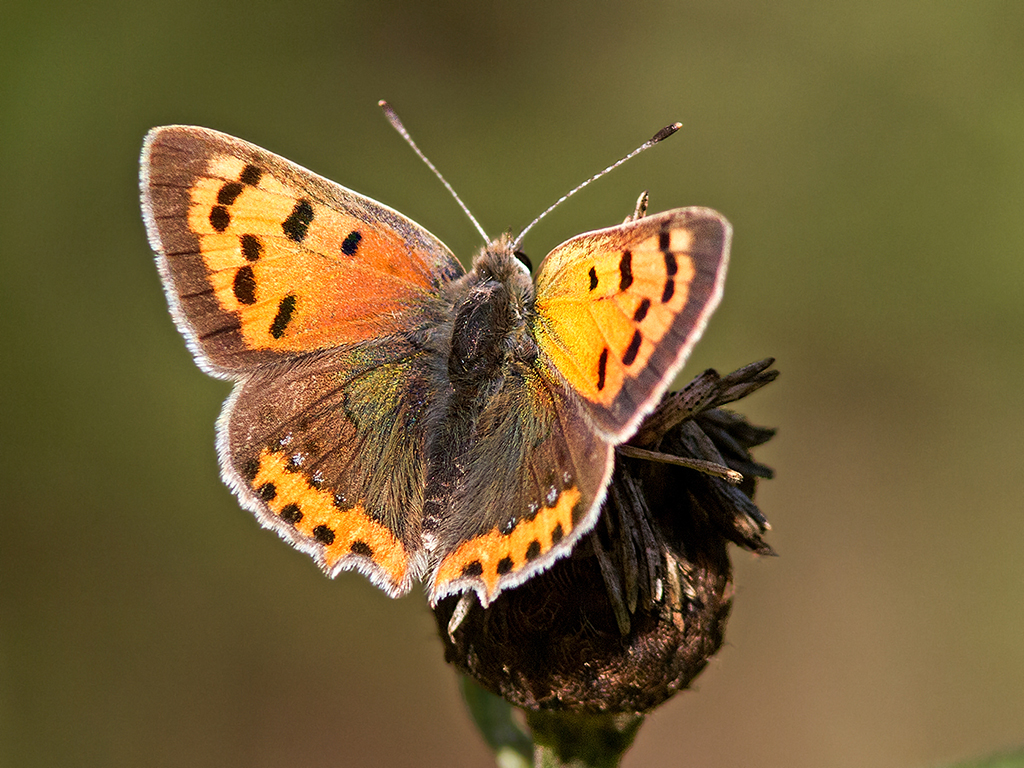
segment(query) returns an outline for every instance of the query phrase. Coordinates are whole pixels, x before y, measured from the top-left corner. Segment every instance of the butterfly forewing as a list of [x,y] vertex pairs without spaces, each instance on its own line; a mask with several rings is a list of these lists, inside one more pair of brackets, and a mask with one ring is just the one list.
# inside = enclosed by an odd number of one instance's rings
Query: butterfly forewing
[[394,211],[251,144],[217,132],[195,127],[175,126],[155,129],[146,138],[142,159],[143,212],[176,319],[207,368],[217,373],[242,372],[261,362],[407,331],[433,314],[440,285],[461,275],[463,270],[445,246],[425,230]]
[[577,236],[552,251],[543,264],[537,281],[535,333],[539,346],[557,370],[585,401],[597,427],[616,443],[628,438],[679,370],[721,297],[731,233],[728,222],[716,212],[702,208],[686,208],[662,213],[614,227]]

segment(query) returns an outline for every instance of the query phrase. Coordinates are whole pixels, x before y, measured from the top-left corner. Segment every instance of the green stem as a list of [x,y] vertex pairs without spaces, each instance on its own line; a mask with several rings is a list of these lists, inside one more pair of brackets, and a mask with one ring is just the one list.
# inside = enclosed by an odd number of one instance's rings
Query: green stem
[[614,768],[619,765],[622,757],[633,741],[644,718],[639,714],[581,714],[541,710],[527,713],[527,722],[532,731],[535,745],[534,760],[535,768]]
[[545,710],[526,712],[526,721],[532,733],[532,740],[515,719],[515,708],[499,696],[489,692],[469,677],[459,676],[462,694],[475,724],[495,754],[498,768],[615,768],[633,741],[643,720],[643,714],[581,714]]
[[514,719],[514,708],[502,698],[487,691],[472,679],[464,675],[459,675],[462,693],[468,709],[478,729],[495,754],[498,768],[529,768],[532,764],[533,744],[529,736]]

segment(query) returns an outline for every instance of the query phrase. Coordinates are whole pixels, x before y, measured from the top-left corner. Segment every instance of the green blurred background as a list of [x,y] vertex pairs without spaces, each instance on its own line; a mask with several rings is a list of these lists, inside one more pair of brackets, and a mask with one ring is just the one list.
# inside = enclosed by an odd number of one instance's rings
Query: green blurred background
[[403,211],[468,258],[479,238],[440,185],[385,122],[375,102],[387,97],[490,233],[520,228],[566,190],[676,119],[683,131],[574,198],[531,233],[525,245],[535,259],[574,233],[619,222],[646,188],[654,211],[690,204],[716,206],[735,224],[734,250],[726,296],[683,377],[710,365],[723,371],[774,354],[783,377],[741,405],[756,423],[780,426],[778,437],[758,455],[779,473],[758,495],[781,558],[761,561],[737,552],[737,597],[725,647],[697,683],[650,717],[625,765],[925,766],[1024,743],[1024,403],[1024,4],[1010,0],[803,2],[464,2],[284,3],[102,1],[0,5],[0,290],[2,401],[0,532],[0,763],[4,766],[482,766],[491,759],[467,720],[421,592],[393,602],[353,573],[332,581],[243,512],[218,478],[212,427],[229,386],[200,374],[169,318],[137,204],[137,156],[148,127],[175,122],[202,124],[242,136]]

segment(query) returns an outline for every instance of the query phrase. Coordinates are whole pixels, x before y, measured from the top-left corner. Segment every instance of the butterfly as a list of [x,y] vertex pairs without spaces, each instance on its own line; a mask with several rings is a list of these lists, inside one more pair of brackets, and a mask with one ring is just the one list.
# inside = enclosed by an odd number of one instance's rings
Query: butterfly
[[682,208],[647,216],[640,210],[623,224],[575,236],[549,253],[534,280],[510,235],[487,241],[467,271],[440,240],[398,212],[243,140],[198,126],[153,128],[144,139],[140,177],[143,218],[174,319],[202,370],[235,383],[217,424],[217,447],[224,481],[260,522],[312,557],[329,576],[355,569],[393,597],[423,579],[432,605],[444,597],[474,590],[484,606],[569,553],[598,517],[614,467],[615,447],[630,438],[679,371],[721,297],[731,235],[730,225],[719,213],[702,207]]

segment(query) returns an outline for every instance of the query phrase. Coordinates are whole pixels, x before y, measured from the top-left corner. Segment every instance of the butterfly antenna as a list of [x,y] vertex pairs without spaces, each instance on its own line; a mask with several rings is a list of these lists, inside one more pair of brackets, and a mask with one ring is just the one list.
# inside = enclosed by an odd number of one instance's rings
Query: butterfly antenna
[[486,242],[490,241],[488,235],[448,182],[434,165],[419,148],[413,140],[394,110],[384,99],[378,102],[388,120],[392,126],[404,139],[419,157],[430,169],[441,182],[459,205]]
[[512,244],[512,251],[517,250],[525,236],[533,227],[553,210],[572,196],[590,184],[626,162],[638,154],[646,150],[675,133],[683,126],[677,122],[667,126],[656,133],[652,138],[616,162],[602,170],[576,187],[560,198],[538,216],[528,225],[521,232]]

